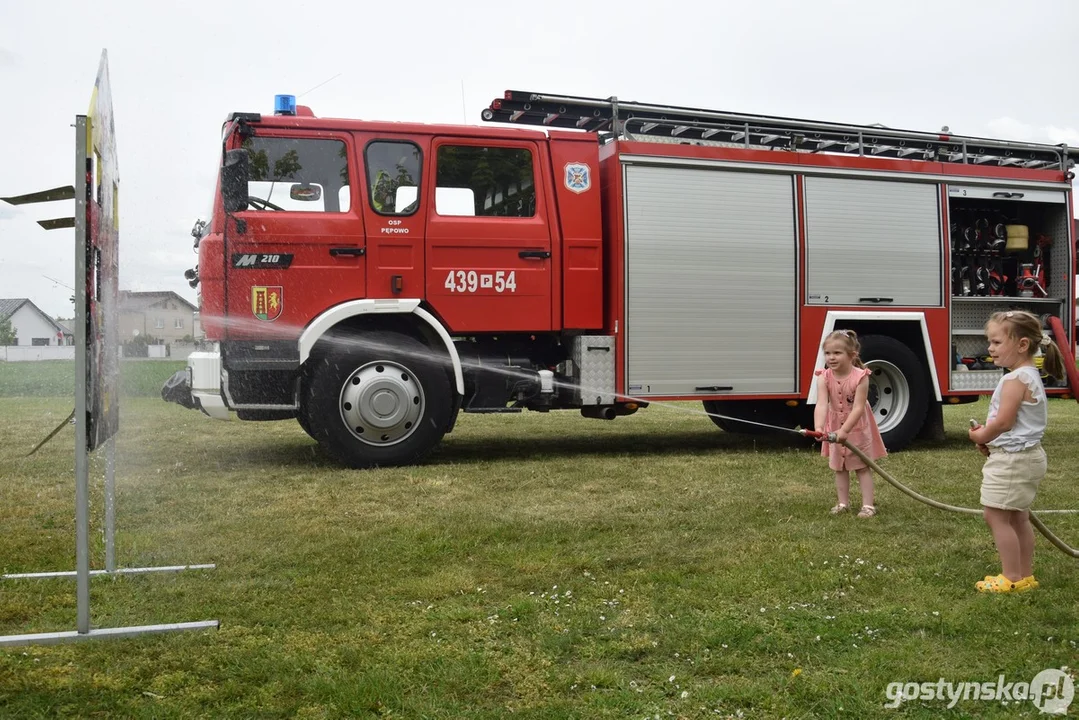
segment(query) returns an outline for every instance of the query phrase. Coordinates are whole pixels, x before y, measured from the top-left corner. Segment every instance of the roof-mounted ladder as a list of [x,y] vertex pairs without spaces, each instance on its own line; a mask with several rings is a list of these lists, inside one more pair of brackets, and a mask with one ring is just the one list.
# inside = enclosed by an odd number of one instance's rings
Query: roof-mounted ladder
[[1068,170],[1074,166],[1079,150],[1062,145],[1041,144],[893,129],[874,125],[855,125],[622,101],[614,97],[604,99],[509,90],[502,98],[495,99],[482,113],[483,121],[576,129],[600,133],[601,143],[613,138],[637,139],[680,144],[713,145],[805,152],[899,158],[968,164]]

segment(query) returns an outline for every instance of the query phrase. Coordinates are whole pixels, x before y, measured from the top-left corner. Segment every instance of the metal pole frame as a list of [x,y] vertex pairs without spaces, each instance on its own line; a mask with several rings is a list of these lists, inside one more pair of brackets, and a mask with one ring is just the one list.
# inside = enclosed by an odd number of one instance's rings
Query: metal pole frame
[[[104,494],[105,512],[105,570],[89,570],[89,576],[146,574],[156,572],[178,572],[186,570],[197,570],[216,569],[216,563],[204,564],[125,568],[117,568],[115,560],[115,472],[116,465],[115,446],[115,436],[111,436],[107,441],[106,452],[106,469]],[[37,579],[71,577],[78,578],[79,570],[23,573],[11,573],[0,576],[2,580],[21,579]],[[77,426],[76,435],[81,432]]]
[[76,121],[76,269],[75,288],[76,307],[75,330],[76,348],[75,418],[76,528],[76,562],[77,630],[81,635],[90,632],[89,587],[89,504],[88,494],[89,454],[87,447],[88,430],[87,373],[91,348],[90,321],[87,304],[87,283],[89,263],[88,256],[92,249],[88,241],[87,200],[93,190],[91,181],[93,157],[89,157],[87,138],[88,123],[86,116],[77,116]]
[[[107,448],[106,491],[106,571],[91,571],[89,565],[89,438],[90,432],[88,408],[89,393],[87,371],[93,346],[87,300],[90,276],[92,244],[89,240],[88,201],[91,196],[94,158],[88,143],[88,117],[80,114],[76,117],[75,216],[76,242],[75,294],[76,316],[75,320],[76,362],[75,400],[76,570],[72,572],[5,575],[4,579],[23,577],[66,577],[74,575],[76,579],[77,612],[76,631],[0,636],[0,647],[60,643],[102,638],[132,637],[147,634],[217,628],[220,621],[213,620],[182,623],[91,629],[89,582],[91,575],[115,575],[216,567],[212,565],[122,569],[115,569],[115,506],[114,502],[115,436],[109,436]],[[104,76],[104,91],[107,102],[107,56],[103,50],[98,77],[99,86]],[[106,347],[105,352],[117,353],[117,347]],[[116,322],[116,318],[105,318],[104,323]]]

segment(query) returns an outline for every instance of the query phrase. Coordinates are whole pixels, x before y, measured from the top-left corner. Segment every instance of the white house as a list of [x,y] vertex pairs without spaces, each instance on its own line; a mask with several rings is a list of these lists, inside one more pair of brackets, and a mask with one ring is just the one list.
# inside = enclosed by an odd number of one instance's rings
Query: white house
[[73,335],[36,306],[33,302],[26,298],[16,298],[14,299],[0,299],[0,321],[9,319],[17,337],[17,346],[60,346],[73,344],[74,340]]

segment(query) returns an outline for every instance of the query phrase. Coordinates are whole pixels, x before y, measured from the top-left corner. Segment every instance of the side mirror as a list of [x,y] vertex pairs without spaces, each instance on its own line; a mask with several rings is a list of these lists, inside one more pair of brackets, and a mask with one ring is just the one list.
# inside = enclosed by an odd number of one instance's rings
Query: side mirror
[[250,171],[249,155],[247,150],[241,148],[227,151],[225,157],[221,175],[221,189],[224,207],[224,211],[230,214],[248,209],[248,187]]
[[322,194],[322,190],[320,186],[306,183],[294,184],[290,187],[290,199],[303,202],[312,202],[321,200]]

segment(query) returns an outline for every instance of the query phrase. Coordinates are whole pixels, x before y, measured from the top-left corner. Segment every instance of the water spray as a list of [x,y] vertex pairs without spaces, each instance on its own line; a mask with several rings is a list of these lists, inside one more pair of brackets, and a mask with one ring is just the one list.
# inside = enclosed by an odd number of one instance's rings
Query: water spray
[[[782,433],[793,434],[819,442],[823,440],[844,445],[895,488],[915,500],[944,511],[970,515],[982,515],[983,510],[950,505],[924,496],[901,483],[858,449],[846,441],[839,442],[835,433],[827,433],[801,428],[792,428],[728,416],[718,413],[687,408],[679,404],[663,402],[617,393],[616,396],[622,404],[643,407],[653,405],[669,407],[683,413],[697,414],[741,424],[759,427]],[[536,384],[537,394],[552,394],[559,389],[583,391],[601,395],[610,391],[572,383],[556,378],[551,370],[527,371],[508,366],[489,365],[463,356],[460,363],[471,371],[500,374],[514,379],[531,381]],[[451,363],[446,355],[437,351],[411,352],[404,349],[351,336],[345,337],[325,336],[320,342],[337,346],[360,347],[370,350],[387,351],[447,367]],[[1047,528],[1035,512],[1029,511],[1031,523],[1056,547],[1067,555],[1079,558],[1079,551],[1069,546]],[[229,324],[263,327],[255,321],[228,319]],[[587,416],[607,419],[629,413],[616,411],[607,414],[594,413]],[[1072,510],[1043,511],[1043,513],[1062,513],[1077,512]]]

